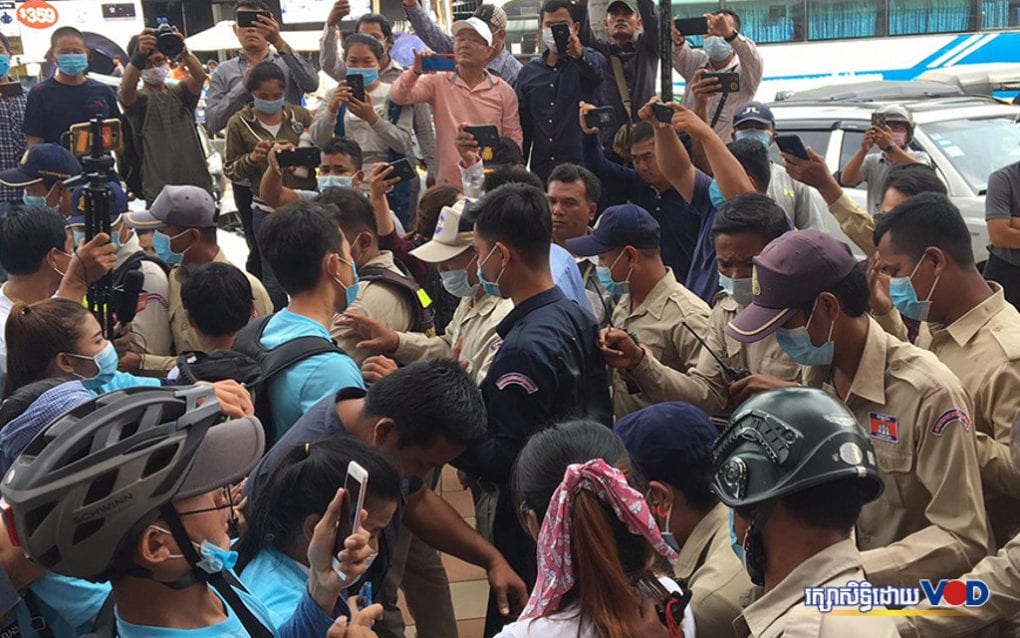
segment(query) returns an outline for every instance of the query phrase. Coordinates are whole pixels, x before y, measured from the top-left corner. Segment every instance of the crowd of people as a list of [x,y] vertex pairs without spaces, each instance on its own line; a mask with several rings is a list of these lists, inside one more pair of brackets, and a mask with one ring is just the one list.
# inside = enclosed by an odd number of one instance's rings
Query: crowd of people
[[[8,71],[11,44],[0,34],[0,432],[4,534],[0,534],[0,636],[404,636],[398,590],[424,638],[458,635],[442,552],[484,569],[490,588],[484,636],[961,636],[1020,627],[1020,329],[1017,228],[1020,164],[1003,167],[990,177],[987,200],[991,254],[982,274],[968,228],[927,156],[913,145],[914,117],[903,105],[884,106],[856,152],[835,176],[816,152],[774,160],[775,122],[768,105],[754,101],[764,62],[731,9],[707,14],[705,34],[671,30],[673,67],[688,83],[682,102],[662,101],[654,90],[662,26],[651,0],[611,0],[601,16],[585,1],[545,0],[536,19],[542,54],[522,64],[506,47],[507,12],[486,4],[444,32],[416,0],[402,0],[407,19],[426,46],[405,69],[393,57],[394,31],[384,15],[366,14],[351,25],[349,0],[338,0],[325,18],[318,67],[339,83],[313,112],[303,98],[319,88],[317,66],[292,50],[263,0],[236,2],[238,55],[209,69],[185,47],[171,59],[151,28],[133,38],[118,92],[88,77],[89,51],[75,27],[56,28],[51,41],[56,73],[26,93]],[[990,588],[987,603],[964,614],[858,614],[827,614],[810,604],[814,589],[917,588],[922,579],[982,581]],[[110,233],[96,231],[93,187],[64,185],[84,169],[66,144],[68,128],[96,116],[122,117],[127,145],[118,158],[121,174],[106,185]],[[226,137],[224,165],[249,251],[241,270],[219,248],[219,211],[195,120],[204,93],[206,131]],[[81,303],[100,281],[127,289],[127,280],[142,282],[132,319],[108,324]],[[454,467],[475,501],[473,526],[434,491],[446,465]],[[830,214],[854,246],[821,230]],[[739,74],[740,91],[723,89],[717,71]],[[843,189],[867,183],[864,208]]]

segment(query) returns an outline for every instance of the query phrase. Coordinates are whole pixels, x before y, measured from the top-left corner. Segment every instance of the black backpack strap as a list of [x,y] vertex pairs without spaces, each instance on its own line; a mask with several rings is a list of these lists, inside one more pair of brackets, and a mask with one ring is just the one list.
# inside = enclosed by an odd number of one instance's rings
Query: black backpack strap
[[[366,281],[387,283],[401,291],[405,298],[409,301],[413,317],[412,331],[423,333],[430,336],[436,336],[434,319],[431,309],[432,301],[415,279],[408,274],[402,275],[389,269],[371,266],[367,266],[358,269],[359,279]],[[398,267],[405,270],[399,262],[395,261]]]
[[30,589],[26,589],[22,595],[23,600],[29,613],[31,628],[42,638],[54,638],[54,635],[45,618],[43,615],[37,599]]
[[114,638],[117,634],[115,612],[115,601],[112,591],[104,601],[98,613],[93,621],[92,629],[91,633],[85,635],[83,638]]
[[170,267],[158,258],[139,250],[132,254],[119,266],[114,270],[113,275],[114,282],[118,283],[122,281],[125,273],[131,270],[140,268],[142,262],[148,262],[156,264],[168,276],[170,272]]
[[262,375],[261,382],[266,382],[276,374],[296,363],[315,355],[332,352],[347,355],[344,351],[338,347],[330,340],[313,336],[304,336],[289,341],[271,349],[266,350],[261,361]]

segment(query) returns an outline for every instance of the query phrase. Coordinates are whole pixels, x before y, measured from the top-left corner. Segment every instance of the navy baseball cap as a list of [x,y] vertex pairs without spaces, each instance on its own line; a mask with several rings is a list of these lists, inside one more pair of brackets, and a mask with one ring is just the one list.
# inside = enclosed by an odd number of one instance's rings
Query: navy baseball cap
[[702,410],[688,403],[676,401],[654,404],[629,414],[617,421],[613,429],[621,438],[632,460],[646,479],[666,482],[686,470],[689,466],[701,463],[711,464],[713,457],[713,447],[719,432]]
[[575,255],[585,257],[595,256],[619,248],[630,246],[640,250],[651,250],[660,248],[660,225],[646,210],[634,204],[624,204],[606,208],[601,215],[592,233],[583,237],[574,238],[566,240],[566,248]]
[[[122,214],[128,211],[128,198],[119,182],[111,181],[106,184],[110,188],[112,195],[110,203],[109,218],[111,226],[116,224]],[[84,225],[86,205],[85,193],[86,187],[78,187],[72,192],[71,205],[71,215],[67,222],[69,226]]]
[[46,179],[64,180],[81,173],[83,168],[70,151],[56,144],[39,144],[28,149],[16,167],[0,172],[0,183],[8,187],[21,188],[40,182]]
[[748,122],[754,122],[766,125],[774,125],[774,117],[769,107],[762,103],[753,101],[747,103],[734,115],[733,122],[734,128],[742,124]]

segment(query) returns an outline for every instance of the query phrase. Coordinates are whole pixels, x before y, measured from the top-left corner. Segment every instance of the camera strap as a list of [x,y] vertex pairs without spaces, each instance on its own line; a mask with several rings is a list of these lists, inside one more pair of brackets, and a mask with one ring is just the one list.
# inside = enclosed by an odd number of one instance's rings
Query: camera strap
[[[714,129],[720,118],[726,103],[730,92],[724,89],[710,122],[710,127]],[[737,65],[735,65],[725,72],[733,72]]]

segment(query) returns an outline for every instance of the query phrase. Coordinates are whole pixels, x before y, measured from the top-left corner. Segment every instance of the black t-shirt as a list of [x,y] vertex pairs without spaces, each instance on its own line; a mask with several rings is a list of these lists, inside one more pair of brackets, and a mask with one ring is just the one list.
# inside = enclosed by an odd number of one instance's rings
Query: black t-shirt
[[60,83],[53,77],[35,86],[28,94],[23,130],[25,136],[39,137],[48,143],[60,143],[61,135],[74,124],[84,122],[98,114],[105,118],[120,116],[116,95],[113,88],[89,78],[83,85],[68,85]]

